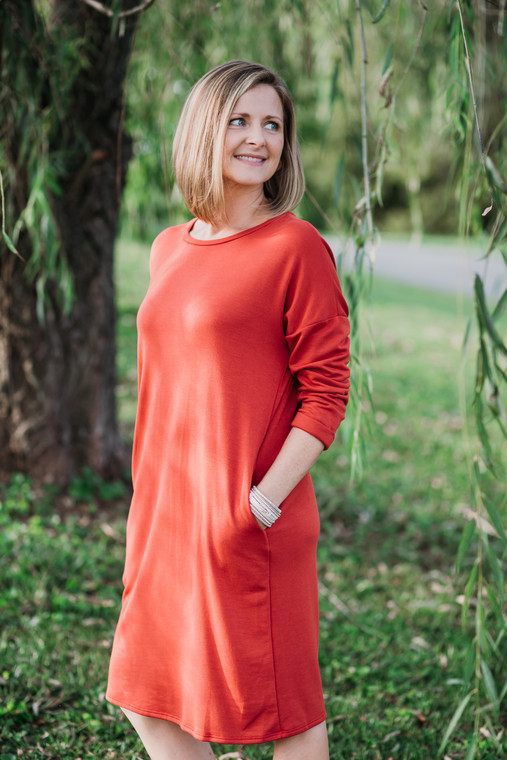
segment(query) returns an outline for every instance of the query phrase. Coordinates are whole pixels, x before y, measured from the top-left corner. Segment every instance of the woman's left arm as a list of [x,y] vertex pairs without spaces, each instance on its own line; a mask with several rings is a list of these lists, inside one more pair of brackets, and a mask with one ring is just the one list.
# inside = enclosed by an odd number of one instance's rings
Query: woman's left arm
[[344,416],[349,393],[349,326],[347,305],[342,294],[331,249],[310,225],[298,223],[298,239],[294,239],[290,257],[291,275],[287,283],[284,306],[284,328],[289,354],[289,369],[297,381],[298,408],[293,420],[291,429],[271,466],[256,485],[259,491],[277,507],[281,504],[310,469],[324,449],[331,445],[337,428]]
[[[268,471],[257,485],[259,491],[271,501],[278,506],[282,503],[300,481],[307,473],[323,451],[325,445],[318,439],[301,428],[293,427],[289,433],[283,445]],[[266,526],[257,520],[260,526],[265,528]]]

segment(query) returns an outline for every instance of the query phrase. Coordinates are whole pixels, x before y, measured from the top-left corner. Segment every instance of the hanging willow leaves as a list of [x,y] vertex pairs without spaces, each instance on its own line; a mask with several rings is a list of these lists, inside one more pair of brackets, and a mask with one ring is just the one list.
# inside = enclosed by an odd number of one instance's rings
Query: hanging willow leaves
[[[467,524],[458,548],[457,569],[462,568],[471,548],[475,546],[474,564],[466,582],[461,618],[464,630],[469,631],[470,643],[464,666],[464,682],[472,684],[472,690],[459,705],[444,736],[440,752],[459,722],[472,695],[473,728],[466,758],[474,759],[483,739],[480,728],[486,724],[496,747],[495,729],[502,692],[496,680],[505,669],[505,654],[501,651],[507,624],[505,616],[505,584],[502,567],[507,541],[503,522],[505,503],[501,490],[487,486],[493,478],[502,484],[506,477],[504,455],[507,430],[504,406],[507,376],[505,362],[507,348],[499,326],[507,301],[506,290],[491,307],[485,294],[485,279],[477,274],[474,280],[475,323],[477,330],[476,372],[472,399],[476,436],[472,450],[471,484],[472,498],[477,514],[477,524],[474,530]],[[506,70],[506,48],[503,41],[485,48],[486,38],[499,33],[485,26],[479,34],[476,15],[484,10],[469,0],[455,0],[448,9],[457,11],[451,21],[451,37],[449,47],[450,82],[447,93],[447,107],[456,145],[461,146],[460,207],[460,228],[466,232],[472,229],[470,215],[475,201],[490,226],[490,238],[485,258],[499,253],[507,265],[507,207],[505,201],[505,186],[506,163],[502,140],[502,122],[489,127],[490,133],[486,151],[478,114],[474,77],[474,57],[481,57],[503,78]],[[464,354],[470,346],[473,333],[469,322],[463,343]],[[479,196],[486,190],[489,194],[489,203]],[[472,155],[479,147],[480,156]]]
[[456,572],[460,571],[463,560],[469,549],[476,533],[476,523],[474,519],[471,519],[468,523],[462,535],[458,549],[456,561]]

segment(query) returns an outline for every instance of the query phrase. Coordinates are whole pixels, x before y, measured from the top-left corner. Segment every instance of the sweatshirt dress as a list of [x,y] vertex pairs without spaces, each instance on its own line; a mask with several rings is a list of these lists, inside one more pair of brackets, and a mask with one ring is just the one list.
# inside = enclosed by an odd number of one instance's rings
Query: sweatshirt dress
[[319,616],[316,559],[319,519],[311,477],[307,474],[281,505],[282,515],[271,528],[263,530],[250,512],[249,491],[270,467],[292,426],[303,429],[329,446],[345,411],[349,386],[349,324],[331,250],[315,229],[289,212],[229,237],[203,241],[190,237],[193,221],[164,230],[154,241],[150,261],[150,284],[138,315],[138,348],[139,394],[133,451],[133,497],[128,519],[123,601],[111,654],[107,700],[137,713],[172,721],[199,740],[237,744],[261,743],[301,733],[326,719],[318,661]]

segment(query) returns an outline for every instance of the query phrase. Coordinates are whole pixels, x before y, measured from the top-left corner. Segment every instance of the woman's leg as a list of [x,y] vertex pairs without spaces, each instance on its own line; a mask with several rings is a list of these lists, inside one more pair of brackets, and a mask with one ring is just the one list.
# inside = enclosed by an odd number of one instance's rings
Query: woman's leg
[[300,734],[284,739],[275,741],[275,748],[273,760],[329,760],[329,756],[328,739],[325,720],[324,722]]
[[137,732],[149,755],[152,760],[212,760],[215,756],[209,743],[198,741],[175,724],[169,721],[140,715],[129,710],[121,708]]

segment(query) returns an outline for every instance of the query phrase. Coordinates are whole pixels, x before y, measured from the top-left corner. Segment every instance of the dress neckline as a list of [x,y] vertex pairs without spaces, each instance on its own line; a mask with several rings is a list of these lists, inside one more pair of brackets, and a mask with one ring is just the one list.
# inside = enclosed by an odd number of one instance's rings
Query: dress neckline
[[206,240],[202,240],[192,237],[190,233],[197,219],[194,218],[187,222],[184,228],[184,241],[194,245],[202,246],[217,245],[232,241],[244,236],[251,234],[287,216],[290,212],[285,212],[279,215],[269,218],[263,222],[229,236]]

